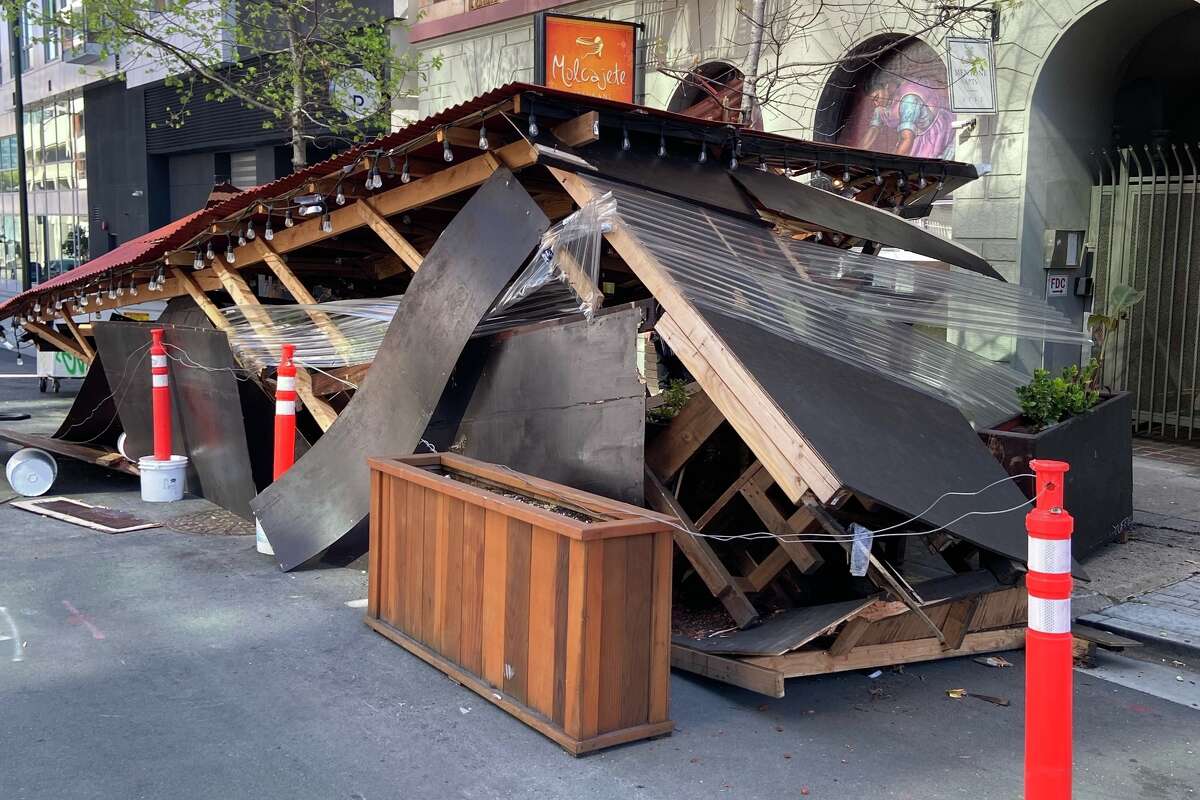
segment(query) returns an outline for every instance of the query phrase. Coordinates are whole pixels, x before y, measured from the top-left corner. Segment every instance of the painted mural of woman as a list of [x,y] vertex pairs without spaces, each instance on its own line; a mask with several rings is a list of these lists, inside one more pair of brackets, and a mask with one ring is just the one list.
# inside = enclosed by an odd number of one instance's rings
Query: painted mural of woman
[[865,149],[876,149],[881,133],[886,131],[894,135],[894,143],[890,149],[894,154],[934,158],[952,158],[954,149],[952,119],[945,105],[946,91],[881,72],[876,74],[868,94],[874,108],[868,128],[861,145]]
[[835,139],[840,143],[868,150],[921,157],[952,159],[955,147],[953,116],[950,111],[944,63],[934,51],[922,42],[911,40],[886,53],[867,70],[869,77],[857,85],[848,102],[841,132]]

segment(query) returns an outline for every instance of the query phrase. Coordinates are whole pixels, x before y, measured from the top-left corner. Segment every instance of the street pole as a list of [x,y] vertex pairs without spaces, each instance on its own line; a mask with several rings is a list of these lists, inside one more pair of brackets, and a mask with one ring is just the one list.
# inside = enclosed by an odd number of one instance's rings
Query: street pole
[[22,77],[22,48],[20,12],[10,7],[9,22],[12,62],[11,66],[14,78],[14,110],[17,159],[18,195],[20,224],[19,243],[22,276],[21,283],[22,292],[29,290],[32,285],[29,239],[29,217],[23,122],[24,115]]

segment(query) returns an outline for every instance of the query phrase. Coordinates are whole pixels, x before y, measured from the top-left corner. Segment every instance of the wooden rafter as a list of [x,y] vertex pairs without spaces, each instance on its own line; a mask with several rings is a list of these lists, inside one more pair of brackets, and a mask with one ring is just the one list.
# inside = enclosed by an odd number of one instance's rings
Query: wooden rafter
[[599,113],[593,110],[584,113],[572,119],[555,126],[552,130],[553,135],[562,143],[570,147],[584,146],[598,141],[599,137],[598,131]]
[[[791,500],[798,504],[806,492],[811,491],[825,503],[841,489],[840,481],[754,378],[723,345],[718,335],[695,310],[659,262],[618,219],[605,235],[608,242],[668,312],[656,325],[656,329],[688,369]],[[594,198],[594,191],[580,176],[554,167],[547,168],[580,206]]]
[[[481,154],[415,180],[373,195],[371,204],[379,214],[386,217],[426,205],[482,184],[500,166],[516,171],[537,163],[537,150],[526,141],[521,140]],[[272,244],[276,252],[284,254],[365,226],[361,213],[352,204],[331,211],[332,232],[322,231],[320,218],[310,218],[275,233]],[[235,261],[228,266],[235,271],[259,263],[263,260],[255,240],[235,249]],[[104,310],[143,302],[148,298],[126,294],[114,299],[99,298],[90,310]],[[152,299],[164,300],[189,293],[187,286],[171,277],[165,283],[162,290],[153,294]],[[191,273],[195,283],[206,291],[223,288],[211,268]],[[190,266],[194,257],[190,250],[167,255],[166,261],[171,265]],[[52,319],[55,314],[52,310],[40,317],[42,321]]]
[[[289,267],[284,258],[267,242],[258,239],[258,247],[264,261],[298,304],[313,306],[318,305],[317,300]],[[348,355],[352,350],[351,345],[330,317],[322,311],[310,307],[306,313],[313,321],[329,338],[332,345],[343,355]]]
[[90,365],[94,359],[96,354],[94,349],[83,334],[68,310],[64,309],[62,316],[65,323],[81,349],[85,355],[84,358]]
[[209,320],[218,330],[226,331],[230,329],[230,323],[219,310],[195,279],[183,269],[176,267],[172,267],[171,271],[177,284],[193,299]]
[[363,197],[354,206],[358,211],[364,223],[373,230],[386,245],[414,272],[418,270],[423,260],[423,256],[389,221],[376,210],[369,199]]
[[27,330],[58,349],[72,354],[84,361],[91,361],[74,341],[63,336],[51,327],[36,322],[26,321],[21,324]]
[[[262,334],[272,334],[270,322],[258,299],[253,293],[243,277],[229,266],[219,254],[213,261],[213,269],[227,292],[238,306],[242,309],[251,325]],[[322,430],[328,430],[337,419],[337,412],[325,401],[312,392],[311,380],[307,370],[297,368],[296,392]]]

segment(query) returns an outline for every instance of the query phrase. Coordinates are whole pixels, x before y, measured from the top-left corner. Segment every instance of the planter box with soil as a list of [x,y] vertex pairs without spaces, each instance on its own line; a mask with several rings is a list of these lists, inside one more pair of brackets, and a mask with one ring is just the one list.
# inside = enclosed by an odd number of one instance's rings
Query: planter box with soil
[[[1132,436],[1130,395],[1123,392],[1108,397],[1086,412],[1035,432],[1024,427],[1020,417],[992,428],[979,431],[980,436],[1010,475],[1028,473],[1031,458],[1064,460],[1070,464],[1065,487],[1065,503],[1075,522],[1073,554],[1082,557],[1118,537],[1132,519]],[[1028,478],[1017,481],[1027,497],[1033,497],[1033,480]]]
[[669,733],[674,725],[668,718],[672,544],[671,528],[662,515],[451,453],[391,459],[371,459],[371,504],[367,624],[577,755],[616,744]]

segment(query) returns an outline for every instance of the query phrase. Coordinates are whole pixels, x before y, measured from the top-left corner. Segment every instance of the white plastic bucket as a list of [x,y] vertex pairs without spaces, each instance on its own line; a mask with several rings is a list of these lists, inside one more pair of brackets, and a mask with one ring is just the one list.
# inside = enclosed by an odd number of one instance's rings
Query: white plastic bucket
[[183,496],[186,480],[187,456],[171,455],[169,461],[160,461],[151,456],[145,456],[139,459],[138,464],[140,472],[141,494],[142,500],[148,502],[170,502],[180,500]]
[[258,519],[255,519],[256,539],[256,549],[258,553],[269,555],[274,555],[273,549]]
[[43,450],[31,447],[20,450],[9,459],[6,466],[6,476],[12,489],[23,496],[33,497],[45,494],[52,486],[57,476],[57,463],[51,454]]

